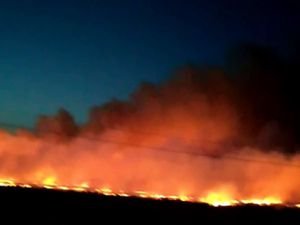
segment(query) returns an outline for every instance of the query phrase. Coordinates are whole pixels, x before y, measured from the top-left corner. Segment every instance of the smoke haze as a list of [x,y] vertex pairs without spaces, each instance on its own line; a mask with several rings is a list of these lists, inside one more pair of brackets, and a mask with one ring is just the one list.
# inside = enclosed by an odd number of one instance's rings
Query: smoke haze
[[82,125],[75,124],[72,114],[61,108],[55,116],[41,116],[37,121],[34,131],[20,129],[15,135],[2,130],[0,134],[0,177],[14,178],[16,181],[40,184],[48,182],[71,186],[87,183],[92,187],[107,187],[117,191],[121,190],[130,193],[142,191],[167,195],[187,195],[202,198],[213,192],[232,199],[262,198],[274,197],[284,201],[300,201],[299,181],[300,170],[299,141],[300,127],[296,77],[299,71],[296,63],[282,59],[270,49],[249,45],[245,45],[231,52],[228,63],[224,69],[207,68],[195,66],[182,67],[170,79],[158,85],[147,83],[142,83],[127,101],[113,100],[103,105],[94,106],[90,109],[88,121]]

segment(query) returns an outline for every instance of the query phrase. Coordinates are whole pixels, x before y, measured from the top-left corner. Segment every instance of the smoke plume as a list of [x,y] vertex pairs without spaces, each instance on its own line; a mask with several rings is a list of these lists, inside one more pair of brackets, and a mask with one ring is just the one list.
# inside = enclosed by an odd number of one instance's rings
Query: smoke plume
[[41,184],[52,183],[71,186],[87,183],[92,187],[107,187],[117,191],[121,190],[130,193],[141,191],[166,195],[187,195],[201,198],[215,192],[227,198],[238,199],[274,197],[284,201],[300,201],[300,193],[298,189],[300,182],[300,158],[298,154],[300,135],[299,104],[297,100],[297,85],[295,81],[299,71],[295,63],[289,63],[268,48],[246,45],[237,50],[233,50],[228,58],[228,62],[224,69],[216,69],[194,66],[185,67],[176,71],[170,79],[160,84],[143,83],[126,101],[113,100],[103,105],[91,107],[88,120],[83,126],[76,124],[70,113],[62,108],[55,116],[41,116],[38,120],[34,131],[20,130],[15,135],[2,130],[0,134],[0,177],[10,177],[20,182]]

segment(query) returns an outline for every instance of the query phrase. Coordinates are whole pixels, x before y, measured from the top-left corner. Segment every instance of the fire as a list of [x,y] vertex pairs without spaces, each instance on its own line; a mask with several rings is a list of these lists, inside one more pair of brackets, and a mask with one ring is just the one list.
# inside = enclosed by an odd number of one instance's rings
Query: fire
[[274,205],[285,204],[278,198],[274,197],[270,197],[254,198],[244,199],[238,200],[234,199],[225,193],[210,193],[209,195],[203,198],[199,198],[199,202],[204,202],[214,206],[229,206],[242,204],[246,204],[265,205]]
[[245,204],[249,204],[266,205],[283,204],[283,203],[279,198],[273,197],[264,197],[266,198],[257,199],[253,198],[255,199],[242,200],[240,201]]
[[[268,205],[285,205],[280,199],[275,197],[255,198],[250,199],[238,200],[233,199],[228,193],[220,192],[211,192],[206,196],[197,198],[185,195],[176,195],[168,196],[160,194],[144,192],[145,191],[136,191],[135,194],[130,194],[123,191],[114,191],[108,187],[96,188],[93,189],[89,187],[88,183],[84,182],[78,186],[72,187],[62,186],[55,184],[55,178],[51,177],[47,177],[43,182],[43,184],[39,185],[23,184],[14,182],[12,179],[0,179],[0,186],[7,187],[36,188],[38,187],[41,188],[51,189],[67,191],[86,192],[97,193],[103,195],[111,196],[128,197],[136,197],[152,199],[159,200],[184,201],[191,202],[206,203],[212,206],[231,206],[243,204]],[[287,205],[300,208],[300,204]]]
[[[99,143],[85,139],[76,139],[66,145],[30,137],[16,136],[3,133],[0,140],[3,149],[18,150],[13,157],[24,157],[25,152],[29,152],[28,158],[25,157],[25,167],[20,166],[12,161],[4,161],[9,169],[2,171],[2,179],[0,179],[0,186],[30,188],[37,187],[64,191],[91,192],[109,196],[150,198],[149,199],[207,203],[213,206],[228,206],[244,204],[269,205],[291,205],[287,202],[300,202],[300,197],[297,193],[297,188],[300,183],[297,179],[291,179],[300,175],[299,167],[288,166],[300,162],[300,158],[296,156],[288,161],[278,154],[265,154],[255,150],[245,149],[234,157],[245,157],[250,151],[253,158],[258,158],[264,161],[270,159],[281,162],[280,166],[257,163],[256,161],[248,163],[241,161],[224,160],[216,158],[199,158],[164,152],[160,153],[149,151],[134,151],[130,146],[119,144],[119,150],[115,148],[116,143]],[[41,160],[31,168],[31,160],[32,154],[36,154]],[[275,177],[281,185],[273,185]],[[18,173],[18,168],[21,172],[25,169],[26,173]],[[74,149],[73,153],[69,154],[69,149]],[[161,143],[157,141],[150,138],[152,142]],[[90,148],[85,151],[81,151],[86,147]],[[59,154],[54,153],[50,151],[59,151]],[[48,152],[44,151],[48,148],[52,149]],[[299,207],[299,203],[292,206]],[[178,164],[183,166],[177,169]],[[144,141],[149,141],[147,137]]]
[[199,202],[204,202],[214,206],[226,206],[235,205],[239,203],[239,201],[232,199],[233,198],[225,193],[221,193],[213,192],[211,194],[210,192],[207,196],[199,198]]
[[[17,186],[25,188],[36,187],[66,191],[91,192],[109,196],[135,197],[193,202],[204,202],[214,206],[226,206],[244,204],[271,205],[278,204],[300,203],[300,156],[297,152],[298,140],[295,131],[299,132],[300,128],[294,128],[294,120],[299,118],[297,113],[288,113],[284,112],[286,105],[281,102],[277,94],[265,89],[271,85],[258,85],[254,91],[251,82],[241,84],[241,80],[226,79],[224,73],[214,75],[212,71],[206,76],[198,71],[187,71],[160,85],[144,85],[126,101],[114,101],[92,108],[88,120],[85,124],[76,124],[70,113],[61,109],[56,116],[43,116],[39,119],[35,128],[18,130],[14,134],[0,129],[0,155],[1,161],[0,170],[0,186]],[[276,91],[280,83],[271,87]]]
[[97,192],[104,195],[111,196],[115,196],[116,195],[110,188],[106,187],[104,187],[96,189]]
[[14,180],[9,178],[8,180],[7,178],[1,179],[0,177],[0,186],[4,186],[9,187],[9,186],[13,187],[16,186],[15,181]]
[[184,195],[179,195],[178,198],[180,201],[192,201],[192,198],[188,196]]
[[[33,150],[34,154],[41,155],[41,163],[32,168],[28,164],[25,168],[28,173],[18,173],[18,166],[11,162],[7,164],[8,168],[15,166],[14,170],[3,170],[0,186],[30,188],[38,188],[54,189],[64,191],[91,192],[109,196],[150,198],[149,199],[207,203],[213,206],[228,206],[244,204],[269,205],[292,205],[288,202],[298,203],[300,199],[297,195],[297,189],[299,182],[295,179],[290,179],[300,175],[299,167],[288,166],[300,162],[300,158],[296,156],[288,161],[277,154],[265,154],[249,149],[235,155],[235,157],[245,156],[250,151],[253,158],[258,158],[264,161],[270,158],[282,163],[278,165],[259,164],[255,161],[248,163],[241,161],[223,160],[216,158],[198,158],[167,153],[158,154],[150,151],[141,151],[137,153],[129,146],[119,145],[120,150],[116,150],[114,143],[107,144],[99,143],[84,139],[77,139],[67,145],[54,143],[36,138],[2,134],[0,141],[3,149],[21,149],[14,153],[16,158],[23,154],[22,151],[29,152]],[[279,180],[280,185],[273,185],[273,178]],[[32,153],[31,152],[25,161],[31,162]],[[90,149],[85,152],[80,151],[87,145]],[[46,148],[53,148],[50,152],[42,152]],[[74,149],[74,153],[69,155],[69,148]],[[58,155],[51,152],[51,151],[62,151]],[[56,158],[60,158],[64,163],[60,163]],[[300,204],[291,204],[298,208]],[[177,170],[177,165],[184,165]],[[22,167],[19,167],[20,171],[24,171]],[[18,145],[21,139],[22,146]],[[158,140],[150,140],[155,142]]]
[[50,177],[46,177],[45,180],[44,178],[42,182],[43,186],[55,186],[56,184],[56,178],[53,176],[48,176]]
[[84,182],[82,183],[78,186],[72,187],[71,190],[79,192],[83,192],[88,190],[90,188],[88,182]]

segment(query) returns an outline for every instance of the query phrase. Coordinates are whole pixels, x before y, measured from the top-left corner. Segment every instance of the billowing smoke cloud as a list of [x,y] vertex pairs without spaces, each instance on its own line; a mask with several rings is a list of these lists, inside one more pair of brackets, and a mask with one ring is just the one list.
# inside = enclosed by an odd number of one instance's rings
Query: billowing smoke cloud
[[[34,132],[21,131],[13,135],[4,131],[0,132],[0,177],[11,177],[19,181],[39,184],[49,182],[66,185],[78,185],[85,182],[94,187],[107,187],[132,193],[139,190],[167,195],[190,195],[202,198],[213,191],[236,199],[274,197],[288,201],[300,201],[299,183],[300,169],[295,164],[300,165],[300,159],[297,153],[299,142],[299,104],[296,100],[297,86],[293,79],[297,73],[297,67],[286,62],[268,49],[247,45],[235,52],[224,70],[195,67],[186,67],[178,71],[167,81],[159,85],[144,83],[131,95],[128,101],[113,100],[103,105],[93,107],[90,111],[89,118],[86,124],[80,126],[75,123],[70,113],[62,109],[53,117],[42,116],[38,121]],[[274,179],[279,184],[274,187]]]

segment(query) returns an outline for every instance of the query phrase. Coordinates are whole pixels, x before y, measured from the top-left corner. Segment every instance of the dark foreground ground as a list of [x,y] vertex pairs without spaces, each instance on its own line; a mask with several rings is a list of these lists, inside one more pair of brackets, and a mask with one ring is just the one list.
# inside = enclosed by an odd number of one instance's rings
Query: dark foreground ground
[[[283,207],[261,207],[252,205],[229,207],[211,207],[205,204],[194,204],[181,202],[150,200],[135,198],[113,197],[94,194],[58,191],[39,189],[8,188],[0,187],[0,205],[1,209],[0,213],[2,222],[0,224],[50,224],[54,225],[73,224],[112,224],[118,221],[118,224],[144,224],[148,223],[155,224],[181,224],[289,224],[300,224],[300,209]],[[8,218],[9,222],[3,222]]]

